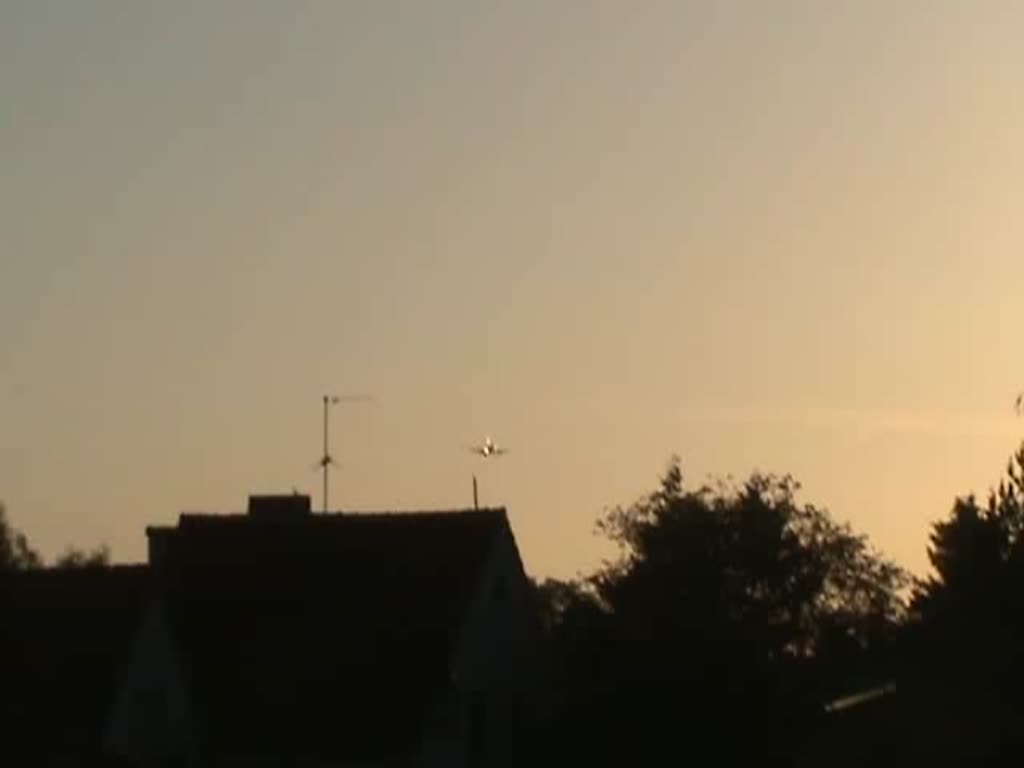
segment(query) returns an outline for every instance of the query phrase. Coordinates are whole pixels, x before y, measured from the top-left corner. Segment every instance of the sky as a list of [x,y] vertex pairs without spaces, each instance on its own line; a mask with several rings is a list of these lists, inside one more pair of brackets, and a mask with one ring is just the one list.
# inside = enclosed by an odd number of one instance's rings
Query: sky
[[[106,543],[117,561],[145,558],[145,525],[173,522],[179,512],[242,510],[248,493],[304,491],[318,504],[322,394],[370,393],[376,400],[339,405],[332,413],[332,452],[342,465],[332,479],[331,506],[349,510],[446,508],[471,506],[473,472],[484,504],[506,505],[529,572],[566,577],[591,568],[609,551],[592,533],[597,515],[651,491],[673,452],[691,483],[758,470],[792,474],[804,484],[801,499],[826,507],[903,565],[925,572],[928,526],[947,514],[956,495],[994,485],[1024,432],[1012,404],[1024,381],[1021,349],[1024,201],[1024,6],[1016,2],[931,0],[634,2],[245,0],[210,2],[4,0],[0,15],[0,493],[11,519],[45,555]],[[510,452],[486,463],[465,449],[489,433]]]

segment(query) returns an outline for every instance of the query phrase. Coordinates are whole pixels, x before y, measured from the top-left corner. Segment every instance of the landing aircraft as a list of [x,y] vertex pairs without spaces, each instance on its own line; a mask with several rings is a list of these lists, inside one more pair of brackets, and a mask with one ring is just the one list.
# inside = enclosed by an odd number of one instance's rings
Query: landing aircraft
[[485,458],[502,455],[508,452],[506,449],[498,446],[489,435],[485,437],[484,441],[481,445],[473,446],[468,450]]

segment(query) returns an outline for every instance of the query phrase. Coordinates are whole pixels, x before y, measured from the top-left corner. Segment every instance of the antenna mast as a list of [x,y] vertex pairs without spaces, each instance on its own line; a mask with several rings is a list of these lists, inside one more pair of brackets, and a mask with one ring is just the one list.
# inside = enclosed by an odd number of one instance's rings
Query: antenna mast
[[323,492],[323,504],[322,511],[327,514],[328,508],[328,503],[329,471],[330,467],[334,462],[329,452],[329,431],[328,427],[329,417],[329,406],[339,402],[339,398],[335,396],[323,395],[323,453],[320,462],[322,472]]
[[323,395],[322,399],[323,405],[323,453],[319,463],[323,475],[322,479],[323,487],[323,506],[322,510],[325,514],[328,512],[329,470],[335,462],[329,451],[329,409],[331,405],[336,405],[342,402],[371,401],[373,396],[365,395],[351,395],[347,396],[329,395]]

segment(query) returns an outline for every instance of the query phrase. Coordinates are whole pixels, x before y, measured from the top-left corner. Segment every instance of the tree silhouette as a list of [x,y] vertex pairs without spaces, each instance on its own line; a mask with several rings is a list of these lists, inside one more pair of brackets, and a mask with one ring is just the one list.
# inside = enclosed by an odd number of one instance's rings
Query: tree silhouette
[[1015,742],[1013,735],[1024,713],[1018,694],[1024,681],[1024,671],[1019,650],[1024,637],[1024,444],[1009,460],[1005,476],[982,505],[973,495],[957,498],[948,519],[935,524],[930,538],[929,557],[935,574],[918,585],[912,602],[914,667],[921,698],[933,705],[935,750],[962,762],[990,760],[1009,753]]
[[106,567],[110,565],[110,557],[109,550],[105,545],[89,551],[72,548],[68,548],[57,558],[54,564],[54,568],[71,569],[76,569]]
[[7,518],[5,506],[0,502],[0,571],[25,570],[31,568],[39,567],[41,563],[40,556],[29,546],[26,536],[13,528]]
[[584,581],[567,582],[547,580],[534,586],[538,616],[547,641],[543,656],[545,676],[550,686],[547,741],[554,747],[555,755],[551,764],[603,765],[610,756],[605,744],[592,737],[608,719],[610,711],[607,701],[611,693],[609,660],[610,625],[607,612],[596,600],[593,592]]
[[[44,565],[41,557],[29,544],[25,535],[15,529],[9,522],[4,505],[0,502],[0,571],[19,571],[40,568]],[[53,567],[60,569],[75,569],[104,567],[110,565],[110,551],[104,544],[92,550],[86,550],[70,547],[55,559]]]
[[849,675],[870,675],[868,659],[892,638],[892,628],[905,610],[899,593],[906,584],[905,573],[870,550],[865,539],[833,521],[824,510],[795,502],[798,485],[792,478],[755,474],[738,488],[724,483],[686,490],[678,459],[673,459],[657,490],[630,507],[613,509],[598,522],[598,530],[619,546],[620,556],[578,584],[546,587],[548,626],[553,629],[563,685],[577,687],[566,694],[563,713],[574,743],[595,743],[598,756],[610,761],[674,758],[740,765],[758,756],[787,757],[814,721],[826,698],[853,684]]

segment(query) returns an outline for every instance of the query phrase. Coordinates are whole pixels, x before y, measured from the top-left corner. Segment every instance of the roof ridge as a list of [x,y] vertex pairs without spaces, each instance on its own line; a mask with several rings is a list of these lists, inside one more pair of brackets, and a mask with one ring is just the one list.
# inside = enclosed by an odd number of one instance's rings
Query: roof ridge
[[[419,510],[415,509],[375,510],[343,510],[328,512],[318,512],[294,518],[284,518],[288,521],[343,520],[436,518],[451,517],[480,517],[507,516],[507,508],[503,507]],[[246,512],[181,512],[178,520],[200,521],[215,520],[234,521],[255,519],[252,515]],[[169,528],[173,530],[173,526],[154,526],[146,526],[151,529]]]

